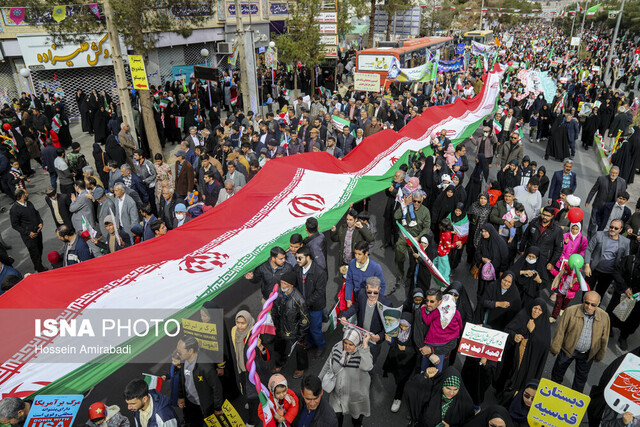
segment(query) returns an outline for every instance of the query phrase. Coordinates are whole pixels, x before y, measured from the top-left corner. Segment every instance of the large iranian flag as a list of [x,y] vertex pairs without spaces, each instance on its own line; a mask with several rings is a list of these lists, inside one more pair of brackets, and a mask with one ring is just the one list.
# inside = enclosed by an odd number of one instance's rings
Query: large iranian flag
[[[474,132],[486,116],[494,111],[502,74],[500,66],[496,65],[495,70],[487,75],[484,87],[479,95],[469,100],[458,99],[453,105],[431,107],[426,113],[413,120],[398,133],[388,129],[370,136],[341,160],[325,152],[301,154],[269,161],[257,176],[230,199],[166,235],[99,258],[67,267],[29,276],[18,285],[0,297],[0,314],[8,308],[51,310],[68,319],[82,320],[88,308],[155,309],[172,309],[174,319],[187,317],[266,259],[273,245],[287,247],[291,233],[303,232],[306,219],[311,216],[318,218],[320,230],[327,230],[336,224],[352,203],[384,190],[401,164],[407,161],[409,152],[429,148],[430,137],[444,128],[453,143],[459,143]],[[132,354],[116,354],[98,357],[90,363],[49,363],[40,355],[34,361],[33,347],[55,345],[60,338],[35,338],[34,333],[35,314],[22,320],[4,324],[13,326],[3,330],[3,344],[0,348],[0,389],[3,395],[26,396],[34,393],[69,394],[84,392],[104,379],[157,341],[153,336],[137,337],[124,343],[122,338],[112,338],[111,345],[131,344]],[[257,284],[254,289],[237,291],[245,293],[257,290]]]

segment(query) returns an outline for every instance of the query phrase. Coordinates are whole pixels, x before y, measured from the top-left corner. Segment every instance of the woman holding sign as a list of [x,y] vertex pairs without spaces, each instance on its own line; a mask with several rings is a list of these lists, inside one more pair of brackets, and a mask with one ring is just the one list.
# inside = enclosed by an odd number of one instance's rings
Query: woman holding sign
[[505,332],[509,333],[509,338],[504,352],[505,356],[502,372],[497,382],[497,390],[504,390],[507,394],[520,389],[526,384],[528,379],[541,377],[549,351],[551,340],[550,326],[548,318],[548,311],[546,302],[541,298],[536,298],[517,314],[515,318],[506,326]]

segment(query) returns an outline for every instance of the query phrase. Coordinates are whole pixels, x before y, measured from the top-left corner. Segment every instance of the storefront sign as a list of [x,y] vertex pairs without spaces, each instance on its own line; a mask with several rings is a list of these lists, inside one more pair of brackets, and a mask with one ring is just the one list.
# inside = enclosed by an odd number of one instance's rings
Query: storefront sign
[[319,34],[337,34],[337,24],[333,23],[322,23],[318,26],[319,30]]
[[327,58],[337,58],[337,46],[335,45],[327,46],[329,45],[324,45],[321,51],[323,55]]
[[[26,66],[32,69],[54,69],[77,68],[112,65],[111,46],[107,34],[88,35],[78,42],[70,42],[63,45],[54,43],[49,36],[18,36],[18,41],[23,57]],[[126,49],[121,41],[121,47],[126,53]]]
[[360,91],[379,92],[380,88],[380,75],[372,73],[363,73],[356,72],[354,75],[354,89]]
[[320,38],[320,43],[326,45],[337,45],[338,43],[338,36],[336,35],[321,35]]
[[[259,8],[257,3],[241,3],[241,15],[257,15],[259,12]],[[236,10],[235,3],[229,3],[227,7],[227,11],[230,16],[235,16]]]
[[579,426],[590,402],[590,397],[574,390],[545,378],[541,378],[538,388],[527,417],[528,424],[535,427],[548,426],[562,427]]
[[273,15],[284,15],[288,14],[288,10],[287,3],[271,3],[270,6],[270,13]]
[[328,23],[337,23],[337,12],[321,12],[316,15],[315,21],[319,22]]
[[491,329],[471,323],[467,323],[462,334],[458,351],[464,355],[479,358],[485,358],[494,361],[500,361],[508,338],[508,334],[503,332]]
[[148,90],[149,86],[143,57],[140,55],[129,55],[129,62],[131,74],[133,82],[132,81],[133,87],[137,90]]
[[628,353],[610,380],[604,392],[605,399],[609,407],[621,414],[627,412],[631,412],[635,417],[640,416],[640,358],[632,353]]
[[37,395],[34,400],[24,425],[26,427],[38,427],[42,426],[61,427],[71,427],[82,402],[84,395]]

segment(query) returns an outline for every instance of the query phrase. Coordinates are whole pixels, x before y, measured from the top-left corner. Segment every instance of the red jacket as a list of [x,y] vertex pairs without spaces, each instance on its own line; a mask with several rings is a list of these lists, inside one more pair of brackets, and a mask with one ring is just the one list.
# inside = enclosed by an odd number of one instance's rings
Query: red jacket
[[[297,395],[291,389],[287,389],[287,395],[284,399],[280,400],[275,399],[273,395],[271,395],[271,400],[275,407],[277,412],[285,417],[285,423],[287,427],[291,426],[299,411],[299,401]],[[260,420],[264,421],[261,406],[258,409],[258,415]]]

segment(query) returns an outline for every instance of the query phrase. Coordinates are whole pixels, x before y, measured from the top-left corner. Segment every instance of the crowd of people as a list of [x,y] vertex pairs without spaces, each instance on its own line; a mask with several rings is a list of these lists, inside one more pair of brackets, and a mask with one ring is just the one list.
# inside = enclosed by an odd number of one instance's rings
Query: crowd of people
[[[619,43],[611,85],[592,66],[604,66],[608,36],[590,29],[584,37],[586,56],[570,51],[565,37],[552,25],[509,27],[512,43],[498,47],[497,58],[507,68],[496,114],[488,115],[476,133],[455,146],[444,129],[433,135],[424,150],[411,154],[407,164],[400,165],[383,196],[384,211],[380,222],[370,213],[371,198],[354,204],[325,236],[314,217],[306,221],[305,234],[291,234],[289,249],[273,247],[267,260],[244,278],[259,286],[264,301],[277,283],[280,287],[271,312],[276,335],[263,335],[258,343],[256,362],[259,375],[270,391],[277,424],[289,426],[342,426],[346,416],[358,427],[371,415],[371,380],[382,371],[396,380],[390,412],[404,410],[411,426],[524,426],[548,357],[555,357],[550,379],[561,384],[570,365],[576,363],[570,388],[583,392],[593,363],[603,362],[614,328],[620,331],[615,345],[624,353],[640,321],[640,304],[621,317],[616,310],[621,301],[637,298],[640,287],[640,200],[633,207],[627,187],[640,167],[640,128],[631,125],[639,104],[632,91],[639,75],[632,37]],[[288,100],[293,77],[281,66],[273,80],[264,77],[259,84],[265,104],[258,114],[233,103],[239,76],[226,73],[209,87],[192,78],[189,83],[173,82],[152,90],[156,125],[163,146],[179,144],[170,164],[160,152],[151,159],[138,113],[131,124],[119,119],[118,106],[103,92],[77,93],[82,130],[95,136],[89,160],[72,139],[63,100],[45,92],[35,98],[26,94],[2,110],[4,144],[0,150],[1,190],[14,201],[9,210],[11,225],[26,245],[35,273],[87,261],[166,234],[229,198],[256,176],[269,159],[323,150],[341,159],[368,137],[384,129],[399,130],[431,107],[475,96],[483,89],[482,67],[440,74],[435,81],[408,86],[394,83],[377,95],[353,90],[353,57],[347,53],[340,61],[336,90]],[[129,382],[123,396],[137,426],[199,426],[207,416],[222,414],[224,399],[243,402],[246,425],[259,425],[263,416],[246,367],[246,348],[255,317],[242,309],[225,335],[224,362],[215,364],[192,336],[181,338],[172,357],[169,397],[149,388],[142,379]],[[501,362],[457,355],[460,335],[468,322],[509,333]],[[572,163],[578,147],[599,149],[599,137],[613,164],[609,172],[595,179],[577,176]],[[631,413],[619,414],[605,404],[601,393],[609,378],[604,377],[591,389],[590,424],[614,426],[639,422]],[[510,62],[517,58],[530,69],[548,71],[558,86],[553,102],[547,102],[543,93],[529,93]],[[56,230],[46,230],[42,216],[29,199],[34,159],[51,178],[44,198]],[[344,283],[337,297],[344,336],[329,348],[323,326],[336,299],[327,293],[327,282],[338,276]],[[118,406],[96,402],[89,409],[89,425],[128,426]],[[0,401],[0,423],[16,425],[25,420],[32,402],[10,397]],[[12,267],[11,246],[0,241],[0,278],[2,293],[18,283],[23,274]],[[397,337],[387,334],[377,306],[393,306],[389,298],[403,302]],[[399,232],[398,223],[416,239],[449,285],[444,287]],[[377,240],[393,259],[393,278],[385,276],[382,266],[370,256]],[[55,233],[64,247],[47,255],[48,265],[43,264],[43,233]],[[583,257],[588,291],[584,291],[568,260],[576,253]],[[282,371],[290,357],[296,360],[292,379],[301,380],[300,389],[292,390]],[[545,162],[532,161],[527,147],[546,143]],[[328,269],[328,240],[337,243],[337,272]],[[210,322],[213,300],[202,307],[198,320]],[[575,194],[577,186],[591,188],[585,201]],[[323,362],[318,374],[311,373],[310,358]],[[467,268],[474,283],[455,280]],[[581,208],[585,216],[575,221],[571,209]],[[586,113],[580,108],[585,102],[595,106]]]

